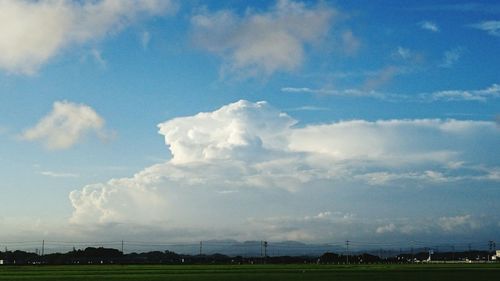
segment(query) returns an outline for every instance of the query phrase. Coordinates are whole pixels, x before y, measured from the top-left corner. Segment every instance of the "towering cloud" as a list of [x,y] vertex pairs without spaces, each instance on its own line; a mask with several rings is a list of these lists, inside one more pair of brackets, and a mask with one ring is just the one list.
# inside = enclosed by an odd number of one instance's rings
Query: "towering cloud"
[[[164,229],[209,229],[212,236],[230,231],[233,238],[244,237],[265,225],[271,236],[284,238],[282,228],[295,229],[294,235],[287,238],[323,239],[327,233],[318,233],[317,229],[327,229],[333,225],[356,226],[360,233],[384,234],[396,231],[400,226],[381,213],[372,212],[372,216],[379,217],[375,224],[361,218],[329,219],[332,210],[351,208],[348,213],[365,213],[373,205],[383,205],[397,213],[411,217],[413,210],[426,206],[426,202],[405,201],[406,209],[402,209],[389,198],[380,197],[383,190],[373,189],[373,186],[388,187],[394,190],[416,191],[428,185],[430,194],[451,185],[463,192],[479,192],[468,187],[470,182],[487,186],[498,181],[498,160],[491,152],[500,136],[500,131],[494,122],[445,120],[438,119],[370,121],[358,120],[298,127],[295,120],[264,102],[239,101],[211,112],[200,113],[193,116],[176,118],[160,124],[159,128],[173,156],[169,161],[149,167],[129,178],[113,179],[105,183],[86,186],[71,193],[70,197],[74,210],[72,223],[102,226],[117,223],[140,224],[144,226],[156,225]],[[449,195],[447,212],[454,216],[460,196]],[[342,199],[356,194],[356,202],[351,206]],[[442,220],[448,231],[453,231],[449,220]],[[286,214],[287,220],[270,219]],[[322,213],[316,217],[309,216],[315,213]]]
[[255,156],[267,154],[266,150],[281,150],[287,147],[286,132],[295,122],[291,117],[278,111],[264,102],[251,103],[244,100],[225,106],[213,112],[207,113],[200,113],[194,116],[173,119],[159,125],[159,132],[165,136],[165,141],[173,154],[172,163],[184,163],[222,159],[239,159],[247,161]]

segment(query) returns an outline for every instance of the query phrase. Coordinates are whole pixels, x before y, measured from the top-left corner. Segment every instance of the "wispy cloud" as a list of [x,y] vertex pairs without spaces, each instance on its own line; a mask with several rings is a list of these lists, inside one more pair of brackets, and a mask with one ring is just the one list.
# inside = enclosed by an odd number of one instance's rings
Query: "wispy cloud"
[[396,57],[401,58],[405,60],[410,59],[413,55],[411,50],[410,49],[399,46],[396,50],[397,51],[393,52],[393,57]]
[[486,89],[474,90],[453,90],[439,91],[431,93],[425,93],[419,95],[422,100],[429,101],[476,101],[485,102],[490,99],[500,98],[500,85],[494,84]]
[[343,90],[327,89],[322,88],[318,89],[314,89],[305,87],[298,88],[292,87],[284,87],[280,90],[287,93],[306,94],[313,94],[321,96],[331,96],[354,97],[365,97],[381,99],[386,99],[393,95],[370,90],[372,91],[368,91],[357,89],[347,89]]
[[480,216],[475,216],[468,214],[462,214],[464,215],[444,216],[432,219],[424,219],[412,220],[405,218],[399,219],[392,222],[387,222],[376,228],[376,233],[379,235],[393,233],[409,235],[410,234],[417,234],[422,235],[426,233],[438,232],[443,234],[452,233],[456,234],[461,233],[472,233],[480,228],[491,227],[492,225],[487,218]]
[[316,89],[305,87],[285,87],[281,88],[282,92],[294,94],[311,94],[321,96],[336,96],[358,98],[374,98],[382,100],[394,101],[417,102],[431,102],[442,101],[446,102],[455,101],[474,101],[485,102],[491,99],[500,98],[500,85],[494,84],[487,88],[476,90],[448,90],[425,93],[420,93],[413,95],[398,94],[378,91],[373,91],[357,89],[350,89],[340,90],[320,88]]
[[141,35],[140,39],[142,48],[145,50],[148,49],[151,40],[151,36],[150,32],[146,31],[144,31]]
[[394,66],[392,67],[396,67],[397,72],[396,74],[404,73],[406,70],[407,72],[409,67],[413,67],[413,68],[418,64],[422,63],[424,60],[424,55],[421,53],[417,51],[407,48],[400,46],[399,46],[392,52],[391,56],[394,60],[398,61],[402,61],[403,65],[404,65],[408,66],[406,68],[402,66]]
[[330,109],[326,107],[310,106],[301,106],[299,107],[291,108],[286,111],[329,111]]
[[367,74],[362,88],[366,90],[374,90],[383,86],[391,82],[397,76],[415,72],[420,70],[422,65],[425,61],[425,56],[419,52],[399,45],[396,49],[391,52],[390,56],[393,61],[380,69]]
[[417,24],[423,29],[433,32],[439,32],[440,30],[438,26],[435,22],[429,21],[423,21]]
[[0,135],[6,134],[8,131],[7,127],[0,125]]
[[478,23],[470,25],[472,27],[481,30],[485,31],[489,34],[495,36],[500,36],[500,21],[496,21],[492,20],[493,21],[485,21]]
[[103,58],[102,53],[100,50],[93,48],[90,53],[95,62],[101,67],[104,68],[106,68],[107,64],[107,61]]
[[80,176],[78,174],[70,173],[64,173],[49,171],[40,171],[39,174],[50,177],[57,178],[75,178]]
[[371,76],[364,82],[363,89],[372,90],[376,89],[390,82],[395,77],[400,74],[404,72],[401,67],[394,65],[389,65],[380,70],[376,75]]
[[343,32],[341,37],[342,39],[342,47],[346,54],[350,55],[354,55],[358,51],[361,46],[361,42],[360,39],[355,36],[351,30]]
[[463,54],[464,54],[465,50],[463,47],[459,47],[452,49],[445,52],[442,61],[439,65],[439,67],[447,68],[451,68],[452,67],[459,61]]
[[420,7],[416,8],[412,8],[413,10],[428,11],[438,11],[461,12],[469,12],[489,14],[496,14],[500,13],[500,6],[496,3],[489,3],[467,2],[469,3],[447,4],[441,4],[443,5],[438,4]]

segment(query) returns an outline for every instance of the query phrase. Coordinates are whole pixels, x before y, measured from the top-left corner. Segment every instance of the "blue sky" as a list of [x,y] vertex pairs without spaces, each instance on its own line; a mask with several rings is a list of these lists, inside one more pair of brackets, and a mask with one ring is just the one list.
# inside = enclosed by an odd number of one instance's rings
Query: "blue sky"
[[499,155],[500,73],[500,5],[488,1],[462,2],[453,1],[402,3],[398,1],[145,1],[101,1],[5,1],[0,4],[0,195],[0,241],[51,238],[63,240],[93,240],[104,235],[118,239],[149,238],[172,241],[223,238],[285,240],[323,242],[356,239],[363,241],[411,240],[476,241],[499,239],[500,219],[498,212],[500,173]]

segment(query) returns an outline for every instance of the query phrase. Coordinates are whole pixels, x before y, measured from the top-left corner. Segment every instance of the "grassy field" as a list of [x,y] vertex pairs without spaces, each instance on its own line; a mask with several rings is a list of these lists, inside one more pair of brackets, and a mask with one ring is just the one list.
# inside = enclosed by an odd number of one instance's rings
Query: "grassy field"
[[355,265],[351,266],[327,265],[245,265],[241,266],[221,265],[178,266],[158,265],[69,266],[0,266],[0,280],[35,280],[39,281],[76,280],[80,281],[87,280],[97,281],[104,280],[128,280],[132,281],[183,280],[187,281],[194,280],[211,280],[215,281],[234,280],[330,280],[403,280],[407,281],[418,280],[451,280],[455,281],[462,280],[500,280],[500,264],[435,264],[431,265]]

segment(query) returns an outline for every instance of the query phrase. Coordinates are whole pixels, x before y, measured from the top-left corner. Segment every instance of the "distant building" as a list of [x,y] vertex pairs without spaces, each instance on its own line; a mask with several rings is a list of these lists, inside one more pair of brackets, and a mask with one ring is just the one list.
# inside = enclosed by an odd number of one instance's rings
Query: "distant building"
[[428,254],[429,252],[429,255],[426,261],[429,262],[431,261],[431,258],[434,253],[434,251],[433,250],[429,250]]
[[4,264],[4,260],[0,260],[0,265],[3,265]]
[[500,260],[500,250],[496,250],[496,253],[493,257],[492,255],[492,260]]

